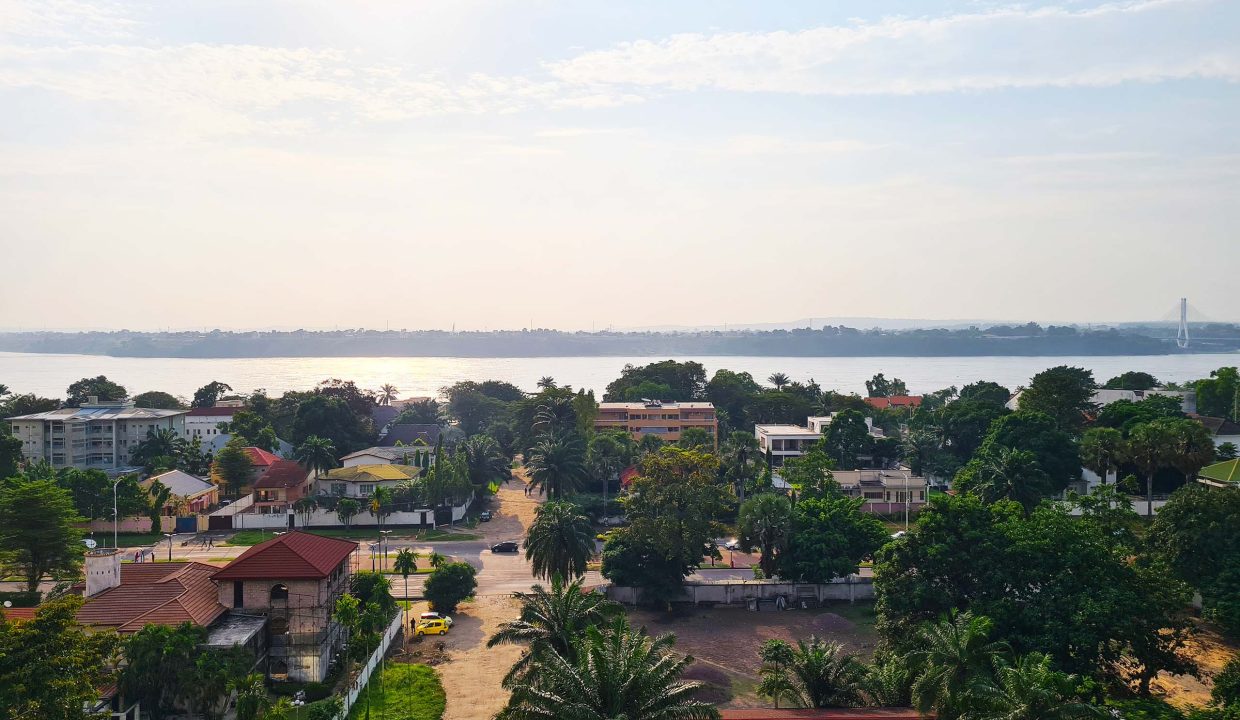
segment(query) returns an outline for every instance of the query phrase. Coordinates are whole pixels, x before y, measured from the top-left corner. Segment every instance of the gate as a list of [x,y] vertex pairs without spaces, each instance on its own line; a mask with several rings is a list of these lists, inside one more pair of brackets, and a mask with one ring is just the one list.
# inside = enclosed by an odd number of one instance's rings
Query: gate
[[175,532],[179,534],[184,533],[195,533],[198,531],[196,515],[187,517],[176,517]]
[[208,531],[227,531],[233,529],[233,515],[212,515],[208,517]]

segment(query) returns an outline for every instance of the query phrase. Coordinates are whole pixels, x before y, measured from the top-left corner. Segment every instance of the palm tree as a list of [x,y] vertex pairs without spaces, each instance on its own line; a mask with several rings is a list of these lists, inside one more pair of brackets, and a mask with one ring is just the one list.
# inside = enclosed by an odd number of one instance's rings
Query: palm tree
[[969,694],[988,681],[994,660],[1007,652],[1006,644],[988,640],[992,625],[989,618],[974,615],[970,612],[954,613],[938,622],[923,626],[919,634],[920,648],[909,654],[908,659],[916,674],[912,686],[912,698],[921,711],[935,710],[941,717],[954,717],[959,715]]
[[546,435],[555,435],[575,430],[577,422],[577,413],[571,396],[557,396],[549,398],[537,406],[534,421],[534,427],[537,431]]
[[408,577],[417,571],[417,553],[410,548],[406,547],[399,550],[395,558],[394,565],[394,569],[403,576],[405,588],[405,599],[407,602],[409,597],[408,588]]
[[1112,470],[1117,470],[1124,457],[1125,444],[1122,432],[1114,428],[1102,427],[1094,427],[1084,432],[1080,441],[1080,454],[1083,466],[1100,477],[1103,484],[1107,483],[1107,478]]
[[855,707],[863,704],[867,669],[855,656],[844,651],[841,645],[827,642],[812,635],[806,640],[799,640],[795,649],[778,640],[769,642],[763,649],[763,693],[774,697],[789,696],[801,707],[812,708]]
[[1146,479],[1146,516],[1152,516],[1153,486],[1153,479],[1158,470],[1170,464],[1174,451],[1176,440],[1174,429],[1164,420],[1155,420],[1135,426],[1130,434],[1124,453],[1125,457],[1136,466]]
[[509,458],[504,455],[499,446],[489,435],[475,435],[461,443],[460,448],[464,455],[470,481],[475,490],[479,491],[507,482],[511,477],[511,466]]
[[745,501],[746,487],[756,475],[757,464],[753,461],[760,456],[758,442],[753,433],[741,431],[733,431],[721,445],[720,456],[726,478],[733,484],[734,491],[741,502]]
[[997,451],[986,453],[976,474],[973,490],[989,503],[1004,499],[1018,501],[1028,512],[1039,503],[1049,483],[1046,473],[1042,470],[1034,453],[1000,446]]
[[550,591],[536,583],[529,594],[520,592],[514,594],[522,606],[518,619],[502,623],[498,630],[488,641],[488,648],[503,644],[526,643],[527,649],[504,679],[504,687],[509,687],[543,654],[550,652],[566,657],[572,657],[574,641],[583,635],[587,627],[601,625],[609,618],[624,612],[619,604],[608,600],[601,594],[583,590],[581,578],[568,584],[559,576],[554,576]]
[[692,697],[702,684],[680,680],[683,672],[693,660],[691,656],[680,658],[671,653],[675,638],[668,633],[652,639],[642,631],[633,631],[621,615],[604,627],[591,626],[574,643],[570,657],[551,651],[539,658],[535,668],[515,684],[509,703],[497,716],[498,720],[530,720],[561,717],[567,720],[613,720],[624,718],[647,720],[706,720],[720,717],[713,706]]
[[532,564],[535,576],[553,579],[557,577],[574,578],[584,575],[589,558],[594,554],[595,543],[590,519],[574,504],[561,501],[552,501],[538,507],[524,543],[527,558]]
[[359,502],[351,498],[342,498],[337,502],[336,511],[338,518],[346,527],[346,529],[350,527],[352,519],[360,512],[361,506]]
[[448,558],[440,553],[433,550],[428,557],[428,561],[432,568],[437,569],[448,563]]
[[586,475],[584,446],[580,438],[574,433],[545,437],[536,444],[526,464],[526,469],[531,481],[531,486],[538,488],[540,495],[545,491],[552,500],[561,499],[565,494],[576,490],[580,481],[584,480]]
[[387,487],[375,487],[371,495],[370,500],[367,508],[369,513],[376,518],[379,529],[382,530],[383,519],[390,514],[392,510],[391,506],[393,497],[393,492],[391,488]]
[[762,493],[753,497],[741,504],[738,516],[738,524],[741,545],[747,551],[756,545],[760,550],[761,555],[759,565],[766,577],[770,578],[775,576],[777,556],[785,547],[792,524],[792,506],[790,500],[785,496],[772,493]]
[[974,689],[963,717],[967,720],[1073,720],[1081,718],[1104,718],[1110,715],[1103,709],[1079,700],[1080,677],[1052,670],[1050,657],[1040,653],[1031,653],[1010,664],[1001,658],[996,658],[994,664],[995,683],[985,683]]
[[310,496],[306,496],[296,500],[293,504],[294,511],[303,518],[303,525],[308,525],[310,516],[319,506],[315,498]]
[[549,376],[542,376],[536,383],[537,387],[542,390],[551,389],[557,389],[557,384],[553,377]]
[[878,707],[905,707],[911,703],[910,691],[913,678],[907,663],[903,657],[893,655],[878,660],[868,668],[864,686],[864,693],[867,699],[867,704]]
[[790,382],[789,378],[785,373],[779,372],[775,372],[767,378],[770,383],[775,386],[776,390],[782,391]]
[[394,385],[390,384],[383,384],[376,399],[379,405],[387,406],[390,405],[393,400],[395,400],[399,391]]
[[229,682],[228,691],[236,693],[236,720],[257,720],[270,707],[271,703],[266,689],[263,674],[254,673]]
[[311,435],[307,438],[294,450],[294,459],[312,470],[316,478],[323,472],[328,471],[337,466],[336,457],[336,450],[330,439]]

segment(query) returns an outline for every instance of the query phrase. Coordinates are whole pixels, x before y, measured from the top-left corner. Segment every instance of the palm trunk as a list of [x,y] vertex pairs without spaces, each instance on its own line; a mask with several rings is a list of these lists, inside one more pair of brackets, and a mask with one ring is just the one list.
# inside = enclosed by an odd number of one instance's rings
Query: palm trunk
[[1154,473],[1151,472],[1147,474],[1147,490],[1146,497],[1147,503],[1146,514],[1147,518],[1152,516],[1153,479]]

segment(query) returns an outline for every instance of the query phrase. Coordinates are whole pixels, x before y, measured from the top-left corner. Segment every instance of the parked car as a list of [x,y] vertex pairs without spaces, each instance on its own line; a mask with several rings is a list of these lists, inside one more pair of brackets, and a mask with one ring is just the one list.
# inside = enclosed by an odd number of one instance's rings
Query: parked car
[[434,620],[443,620],[450,629],[453,626],[454,622],[451,616],[441,615],[439,612],[424,612],[419,615],[418,622]]
[[479,516],[479,520],[482,522],[489,522],[492,518],[492,514],[489,510],[487,511],[482,511]]
[[519,552],[519,544],[514,541],[504,541],[492,545],[490,549],[492,553],[515,553]]
[[443,635],[448,633],[450,627],[444,619],[437,619],[433,620],[428,620],[420,621],[416,624],[414,632],[414,637],[419,637],[429,635]]

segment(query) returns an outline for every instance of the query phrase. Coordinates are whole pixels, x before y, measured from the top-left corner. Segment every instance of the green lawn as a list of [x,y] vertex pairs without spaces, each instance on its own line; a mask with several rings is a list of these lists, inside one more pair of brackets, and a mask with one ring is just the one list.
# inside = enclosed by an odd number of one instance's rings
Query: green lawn
[[430,666],[396,663],[388,663],[382,677],[372,676],[368,689],[364,689],[348,715],[348,720],[360,720],[367,717],[367,693],[369,692],[369,717],[373,720],[442,720],[446,705],[445,693],[437,673]]
[[[118,533],[117,542],[120,548],[146,546],[161,543],[166,543],[167,539],[160,533]],[[112,532],[97,531],[93,534],[84,534],[83,538],[92,538],[98,543],[99,547],[111,547],[113,540]]]
[[[464,541],[481,539],[479,535],[459,532],[448,532],[440,529],[426,530],[404,530],[397,528],[390,537],[394,539],[430,541]],[[306,531],[317,535],[363,541],[376,541],[378,536],[374,529],[360,529],[328,528],[326,529],[313,529]],[[271,539],[276,536],[272,530],[241,530],[223,544],[234,546],[251,546]]]

